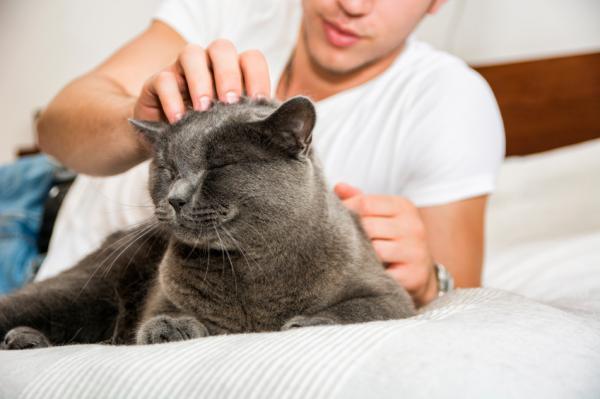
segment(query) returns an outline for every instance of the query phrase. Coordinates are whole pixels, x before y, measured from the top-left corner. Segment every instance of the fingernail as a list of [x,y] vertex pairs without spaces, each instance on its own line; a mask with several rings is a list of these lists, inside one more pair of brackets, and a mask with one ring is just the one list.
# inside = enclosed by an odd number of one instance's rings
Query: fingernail
[[226,96],[226,101],[228,104],[232,104],[238,102],[239,98],[236,92],[230,91],[231,92],[227,92],[225,98]]
[[176,113],[175,116],[175,122],[177,122],[182,119],[183,115],[183,113]]
[[264,94],[260,93],[259,93],[255,95],[255,99],[258,100],[265,100],[267,98]]
[[208,110],[211,104],[211,101],[209,97],[207,96],[201,96],[199,100],[200,107],[200,111],[204,111]]

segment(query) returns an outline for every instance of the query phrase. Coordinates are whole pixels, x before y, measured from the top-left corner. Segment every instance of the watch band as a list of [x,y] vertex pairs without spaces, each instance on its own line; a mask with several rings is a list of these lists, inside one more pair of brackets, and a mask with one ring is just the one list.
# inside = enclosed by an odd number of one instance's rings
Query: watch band
[[450,291],[454,288],[454,280],[452,276],[448,270],[441,264],[436,262],[434,265],[436,273],[436,277],[438,282],[438,296],[441,296]]

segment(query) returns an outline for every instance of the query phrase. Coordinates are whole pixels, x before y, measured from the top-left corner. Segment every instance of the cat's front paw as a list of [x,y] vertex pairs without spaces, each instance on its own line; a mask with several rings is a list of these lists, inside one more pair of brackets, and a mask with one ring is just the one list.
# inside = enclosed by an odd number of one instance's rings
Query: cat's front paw
[[295,328],[305,327],[312,326],[327,325],[336,324],[335,320],[329,317],[323,316],[306,316],[300,315],[294,317],[290,319],[282,326],[281,330],[283,331]]
[[152,344],[186,340],[210,335],[208,329],[200,322],[194,318],[188,316],[178,317],[174,317],[166,315],[161,315],[152,318],[142,324],[137,332],[136,341],[137,344]]
[[28,327],[22,326],[11,329],[7,332],[3,340],[0,344],[0,349],[5,350],[14,350],[27,349],[42,348],[51,346],[50,342],[43,333],[35,329]]

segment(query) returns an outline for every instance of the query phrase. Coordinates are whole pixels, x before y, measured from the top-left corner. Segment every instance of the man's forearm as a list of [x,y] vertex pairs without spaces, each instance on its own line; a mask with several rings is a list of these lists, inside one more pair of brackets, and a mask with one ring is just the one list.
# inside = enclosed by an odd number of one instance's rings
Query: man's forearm
[[136,99],[108,78],[90,74],[76,80],[63,89],[52,101],[42,113],[37,126],[39,144],[42,150],[56,158],[66,166],[82,173],[93,175],[109,175],[123,172],[146,158],[146,153],[135,131],[127,122],[127,118],[131,117]]

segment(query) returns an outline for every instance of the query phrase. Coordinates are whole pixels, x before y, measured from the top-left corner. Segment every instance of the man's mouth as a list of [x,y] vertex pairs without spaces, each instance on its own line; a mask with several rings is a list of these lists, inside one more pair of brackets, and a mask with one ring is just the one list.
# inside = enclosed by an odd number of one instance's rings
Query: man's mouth
[[359,41],[361,37],[355,33],[344,29],[333,23],[323,19],[323,24],[325,35],[329,43],[333,46],[343,48],[349,47],[353,45]]

